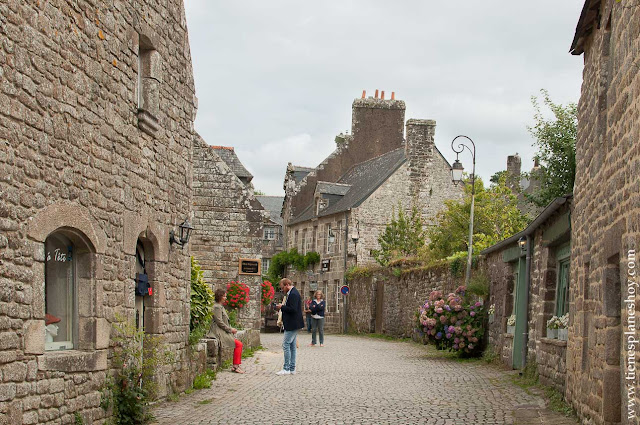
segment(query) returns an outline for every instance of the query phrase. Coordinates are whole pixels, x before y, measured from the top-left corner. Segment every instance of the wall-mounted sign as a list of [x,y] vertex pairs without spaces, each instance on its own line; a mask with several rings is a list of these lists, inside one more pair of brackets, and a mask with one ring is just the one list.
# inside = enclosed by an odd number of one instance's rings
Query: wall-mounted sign
[[321,261],[321,268],[322,272],[329,272],[330,270],[330,259],[326,259]]
[[318,282],[316,281],[312,281],[310,282],[309,283],[309,290],[315,291],[318,290]]
[[340,292],[344,295],[348,295],[349,291],[350,291],[349,286],[345,285],[344,285],[340,288]]
[[238,273],[241,275],[261,275],[261,259],[252,259],[240,258],[239,261],[239,269]]

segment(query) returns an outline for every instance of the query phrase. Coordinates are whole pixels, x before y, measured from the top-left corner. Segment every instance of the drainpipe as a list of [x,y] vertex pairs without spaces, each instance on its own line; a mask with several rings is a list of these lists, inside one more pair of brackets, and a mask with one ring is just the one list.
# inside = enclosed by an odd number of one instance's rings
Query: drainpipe
[[[349,211],[345,211],[344,217],[345,221],[345,225],[344,227],[345,231],[343,251],[344,252],[343,285],[347,284],[346,283],[347,266],[349,229]],[[347,308],[346,297],[347,296],[343,295],[343,333],[346,334],[347,332]]]
[[524,340],[521,353],[521,360],[523,371],[526,365],[527,353],[529,326],[529,296],[531,281],[531,269],[532,247],[533,239],[531,235],[527,235],[527,247],[525,269],[526,290],[525,295],[525,303],[526,307],[525,312],[525,327]]

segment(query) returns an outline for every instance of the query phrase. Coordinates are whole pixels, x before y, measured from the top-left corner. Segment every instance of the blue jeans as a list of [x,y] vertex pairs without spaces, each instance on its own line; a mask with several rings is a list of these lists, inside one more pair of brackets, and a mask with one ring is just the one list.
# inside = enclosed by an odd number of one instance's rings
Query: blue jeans
[[319,340],[320,344],[324,344],[324,325],[325,319],[324,317],[320,319],[312,318],[312,323],[313,327],[312,334],[312,344],[316,346],[316,333],[318,330],[319,336]]
[[289,331],[284,330],[284,335],[283,342],[284,360],[284,364],[283,369],[289,371],[295,371],[296,361],[296,343],[298,331],[299,330]]

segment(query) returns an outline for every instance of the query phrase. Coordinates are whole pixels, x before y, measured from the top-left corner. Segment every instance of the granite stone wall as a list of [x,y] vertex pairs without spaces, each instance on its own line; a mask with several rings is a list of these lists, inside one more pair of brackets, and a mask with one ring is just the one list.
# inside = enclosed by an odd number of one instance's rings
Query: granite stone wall
[[[631,319],[637,319],[640,303],[633,277],[629,275],[637,251],[640,234],[640,192],[637,187],[640,168],[640,121],[637,116],[640,109],[640,75],[638,71],[638,32],[640,28],[640,8],[628,3],[607,0],[589,2],[592,12],[583,15],[582,23],[592,22],[591,29],[583,32],[580,41],[584,49],[584,65],[582,91],[578,107],[578,132],[576,146],[575,212],[572,216],[573,239],[571,272],[574,297],[570,307],[573,319],[570,325],[567,352],[567,396],[584,423],[640,423],[638,412],[640,397],[638,391],[638,376],[629,370],[633,360],[637,366],[638,344],[628,349],[627,338],[634,334],[638,338],[637,323],[635,329],[630,329]],[[635,401],[635,415],[630,419],[628,407]],[[635,396],[628,391],[628,385],[635,385]]]
[[[191,214],[191,148],[196,107],[186,22],[182,1],[115,1],[105,5],[83,0],[71,2],[22,2],[11,0],[0,5],[0,424],[71,423],[78,412],[87,423],[101,423],[106,414],[100,406],[100,391],[110,367],[110,332],[117,313],[133,320],[136,300],[134,286],[137,241],[144,245],[148,273],[155,294],[144,299],[144,321],[147,332],[163,336],[176,361],[156,374],[162,392],[184,390],[189,385],[192,362],[186,347],[189,328],[189,246],[182,249],[169,245],[169,231]],[[53,233],[66,236],[74,246],[73,256],[66,259],[75,265],[75,293],[73,350],[45,351],[45,264],[51,260],[44,243]]]
[[244,185],[227,165],[200,136],[196,135],[193,146],[193,187],[194,235],[191,244],[191,252],[202,268],[205,281],[214,288],[223,287],[230,281],[241,281],[250,286],[250,300],[248,305],[239,310],[239,316],[243,325],[253,329],[260,329],[261,276],[239,275],[239,258],[261,258],[263,221],[267,213],[256,199],[250,188]]
[[388,270],[373,271],[371,275],[356,277],[349,281],[350,291],[348,299],[348,319],[349,329],[358,332],[376,332],[376,315],[380,315],[381,333],[399,337],[412,337],[416,328],[415,313],[424,303],[431,291],[440,290],[446,294],[454,291],[460,285],[464,283],[464,278],[452,277],[448,266],[439,266],[424,270],[420,269],[403,273],[399,278]]

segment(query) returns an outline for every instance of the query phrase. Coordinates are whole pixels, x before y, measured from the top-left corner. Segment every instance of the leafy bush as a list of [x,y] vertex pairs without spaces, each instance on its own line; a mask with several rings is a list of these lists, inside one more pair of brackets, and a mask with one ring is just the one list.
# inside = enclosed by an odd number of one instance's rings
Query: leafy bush
[[467,292],[485,300],[489,297],[489,279],[484,272],[473,274],[470,280],[469,284],[467,287]]
[[262,293],[261,298],[261,303],[264,307],[265,306],[271,303],[274,298],[275,292],[273,285],[270,281],[266,280],[261,284]]
[[477,353],[484,331],[483,325],[484,313],[484,306],[479,302],[473,302],[465,297],[466,288],[461,286],[456,289],[455,293],[450,293],[445,299],[441,291],[432,291],[429,298],[419,310],[417,314],[417,324],[419,333],[423,336],[425,343],[432,342],[440,349],[447,349],[464,353]]
[[302,271],[320,262],[320,256],[317,252],[311,251],[305,255],[301,255],[295,247],[288,251],[283,251],[276,254],[271,258],[270,266],[267,272],[266,278],[273,282],[278,282],[284,275],[287,266],[293,265],[297,270]]
[[227,292],[226,299],[224,305],[231,309],[238,309],[244,307],[248,303],[249,299],[249,295],[250,289],[245,283],[233,281],[227,284]]
[[216,371],[209,369],[202,373],[196,376],[193,384],[193,388],[197,390],[211,387],[211,382],[216,379]]
[[101,405],[105,410],[112,409],[114,423],[120,425],[146,424],[154,419],[148,408],[150,401],[156,398],[157,385],[153,374],[172,360],[170,352],[165,349],[161,337],[147,335],[131,321],[126,321],[118,315],[114,324],[112,341],[115,346],[113,353],[113,366],[115,370],[114,375],[109,378],[102,391]]
[[399,202],[398,207],[398,218],[395,217],[395,209],[392,213],[391,220],[387,225],[384,231],[377,239],[381,249],[372,251],[373,256],[380,265],[385,266],[395,259],[417,255],[419,250],[425,245],[425,234],[420,213],[416,206],[412,208],[410,216],[406,216],[402,206]]
[[202,270],[195,259],[191,256],[191,293],[190,328],[189,341],[190,345],[194,345],[202,338],[209,328],[212,318],[212,309],[214,302],[214,294],[210,287],[205,283]]

